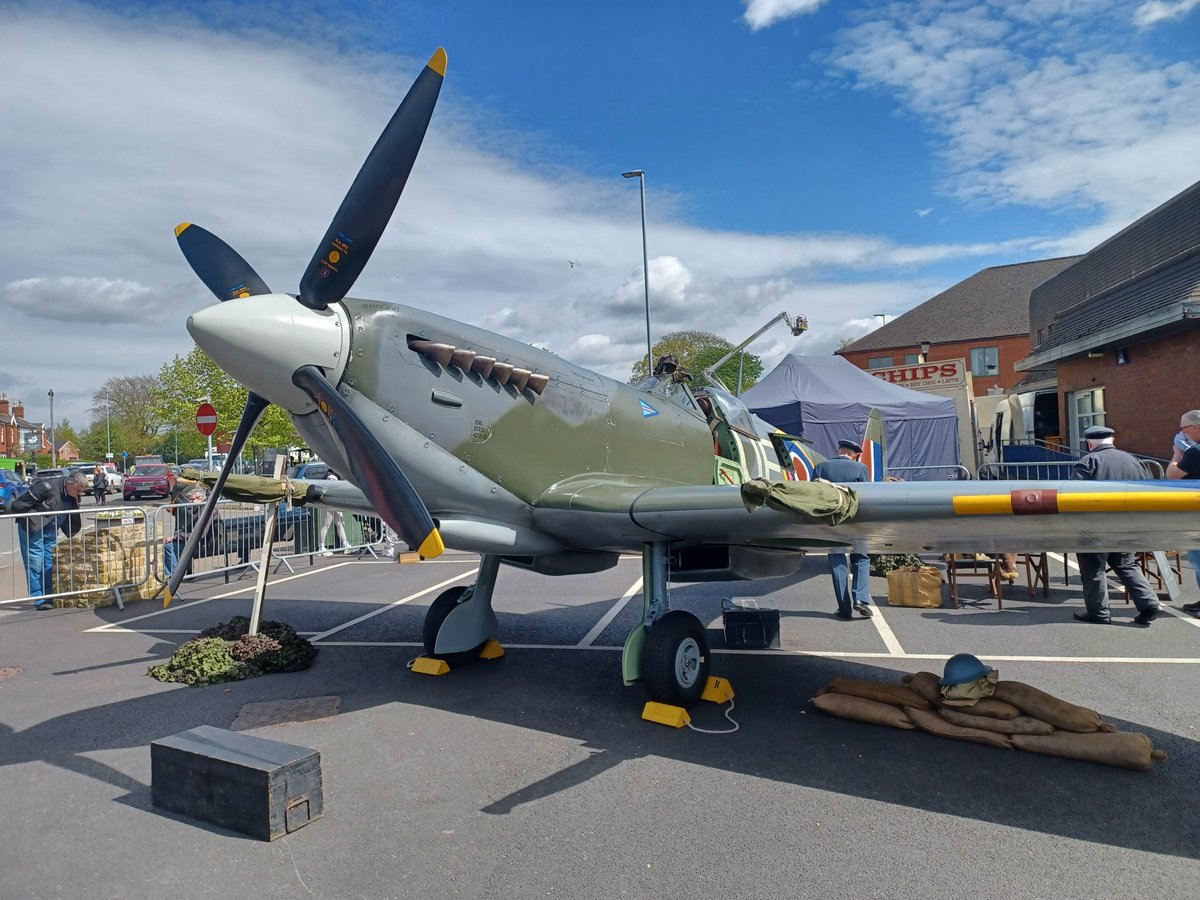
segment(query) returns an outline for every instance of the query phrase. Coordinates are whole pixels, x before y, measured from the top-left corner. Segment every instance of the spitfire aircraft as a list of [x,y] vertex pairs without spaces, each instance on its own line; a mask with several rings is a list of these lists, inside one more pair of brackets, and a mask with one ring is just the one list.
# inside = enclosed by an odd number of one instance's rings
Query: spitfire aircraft
[[[710,666],[705,627],[694,615],[669,608],[668,582],[771,578],[797,572],[806,550],[849,549],[866,552],[1137,550],[1158,547],[1200,547],[1200,493],[1179,483],[1005,482],[865,483],[848,488],[805,479],[819,456],[752,416],[738,398],[719,389],[694,387],[682,370],[666,365],[641,385],[622,384],[522,342],[412,306],[346,296],[387,225],[417,156],[443,80],[447,56],[439,48],[415,81],[360,170],[300,281],[298,294],[273,293],[245,260],[220,239],[196,225],[179,225],[176,238],[191,267],[221,302],[192,314],[187,328],[199,346],[250,393],[204,516],[209,514],[251,430],[269,402],[285,407],[306,443],[348,480],[297,485],[302,503],[378,514],[425,558],[449,547],[482,555],[476,583],[447,590],[431,604],[422,629],[425,649],[454,665],[471,657],[500,631],[491,598],[501,563],[549,575],[590,573],[614,566],[622,552],[642,552],[644,615],[625,643],[621,666],[626,683],[642,682],[653,699],[689,706],[699,698]],[[166,589],[175,593],[195,548],[189,543]]]

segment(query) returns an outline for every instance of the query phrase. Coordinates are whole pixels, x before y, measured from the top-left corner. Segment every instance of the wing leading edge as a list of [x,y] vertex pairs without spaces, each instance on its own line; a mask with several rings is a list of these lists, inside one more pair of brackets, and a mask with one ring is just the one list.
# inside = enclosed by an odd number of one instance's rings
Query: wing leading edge
[[[846,518],[820,509],[830,485],[806,482],[778,483],[759,493],[760,507],[751,512],[746,503],[747,486],[662,486],[639,489],[635,484],[604,484],[602,477],[568,491],[552,491],[539,502],[534,521],[562,538],[562,528],[574,519],[575,534],[624,531],[621,520],[640,531],[646,540],[803,548],[837,546],[878,553],[1123,551],[1200,548],[1200,492],[1172,482],[1004,482],[866,483],[847,488],[858,507]],[[607,530],[596,518],[609,519]]]

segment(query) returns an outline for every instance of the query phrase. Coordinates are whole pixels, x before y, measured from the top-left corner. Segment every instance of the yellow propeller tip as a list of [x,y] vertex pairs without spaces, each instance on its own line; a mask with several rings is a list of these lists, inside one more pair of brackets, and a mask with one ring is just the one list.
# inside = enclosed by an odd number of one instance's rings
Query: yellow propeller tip
[[427,63],[427,67],[432,69],[439,75],[444,77],[447,63],[447,56],[444,48],[438,48]]
[[434,529],[424,540],[418,549],[418,553],[422,558],[427,559],[437,558],[445,549],[438,530]]
[[176,226],[174,232],[177,239],[183,231],[190,227],[192,223],[187,222],[183,222]]

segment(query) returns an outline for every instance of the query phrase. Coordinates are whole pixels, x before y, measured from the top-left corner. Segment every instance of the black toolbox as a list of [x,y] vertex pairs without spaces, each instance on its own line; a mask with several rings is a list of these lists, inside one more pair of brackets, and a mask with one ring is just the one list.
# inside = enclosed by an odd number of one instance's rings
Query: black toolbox
[[201,726],[152,742],[151,751],[152,802],[155,806],[270,842],[299,828],[323,814],[322,782],[319,751],[208,726]]
[[753,598],[727,598],[722,601],[724,635],[726,647],[744,649],[780,649],[779,633],[780,615],[778,609],[768,602]]

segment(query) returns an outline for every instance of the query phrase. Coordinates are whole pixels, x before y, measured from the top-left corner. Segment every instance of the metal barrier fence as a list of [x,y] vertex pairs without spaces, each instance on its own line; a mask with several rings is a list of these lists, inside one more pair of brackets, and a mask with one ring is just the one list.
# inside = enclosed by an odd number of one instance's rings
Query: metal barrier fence
[[36,598],[53,601],[60,606],[107,605],[114,601],[123,607],[123,599],[152,595],[149,574],[155,550],[150,531],[152,517],[145,507],[84,508],[77,511],[82,527],[73,535],[66,535],[59,527],[60,515],[34,512],[0,516],[0,607]]
[[[60,606],[104,606],[154,595],[169,578],[203,502],[147,508],[130,506],[82,508],[77,511],[83,527],[71,538],[52,526],[38,528],[29,523],[56,518],[45,513],[0,515],[0,607],[45,598]],[[280,506],[272,541],[272,561],[294,573],[292,563],[307,556],[311,565],[323,551],[368,557],[393,556],[398,539],[378,517],[343,513],[340,532],[334,512]],[[231,574],[258,570],[266,529],[266,506],[221,500],[183,580],[220,575],[229,583]],[[30,578],[29,569],[41,574]]]
[[886,473],[906,481],[970,480],[972,476],[969,470],[965,466],[957,465],[939,465],[900,467],[887,466]]
[[[1072,478],[1075,462],[1071,461],[1053,462],[984,463],[979,468],[977,477],[981,480],[1068,480]],[[1158,480],[1165,478],[1165,472],[1161,460],[1138,457],[1146,470],[1146,478]]]

